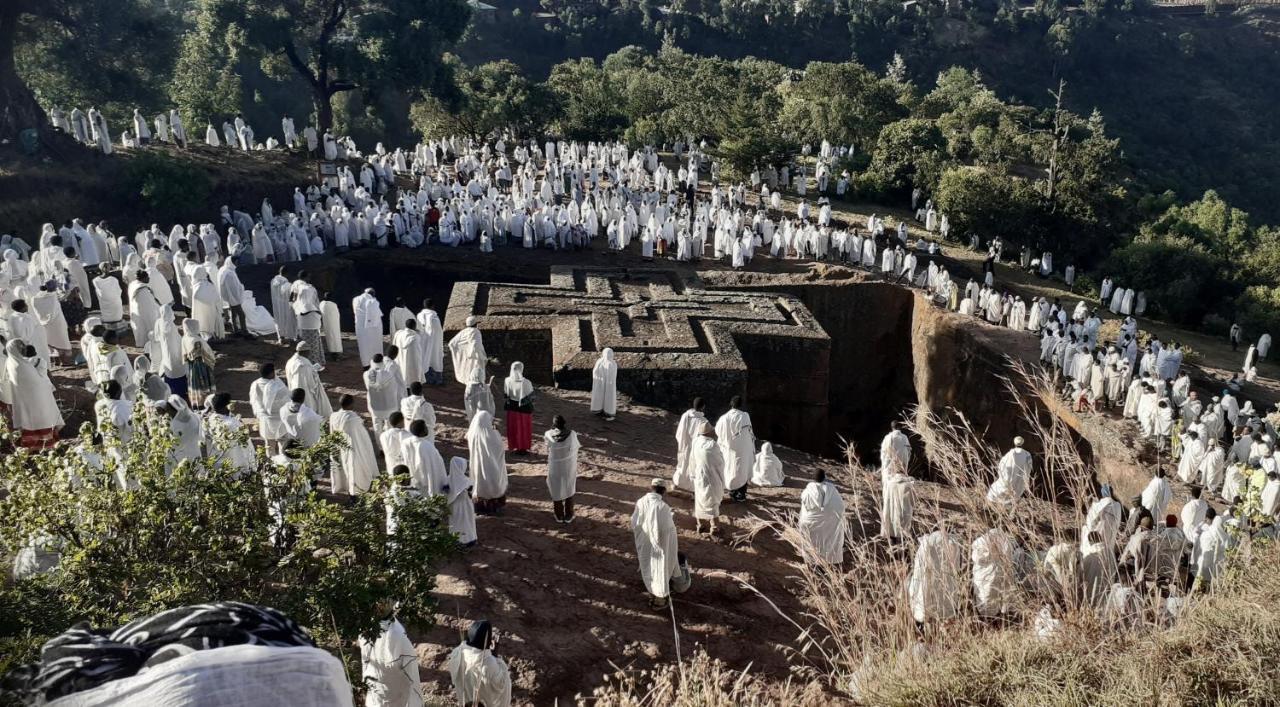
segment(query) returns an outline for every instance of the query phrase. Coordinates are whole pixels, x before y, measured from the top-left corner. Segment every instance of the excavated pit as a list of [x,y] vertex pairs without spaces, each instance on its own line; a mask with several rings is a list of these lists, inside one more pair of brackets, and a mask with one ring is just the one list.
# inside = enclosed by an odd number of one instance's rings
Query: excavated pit
[[[778,272],[734,272],[715,265],[699,270],[668,262],[648,263],[630,255],[591,251],[574,255],[573,271],[622,270],[621,278],[652,278],[655,271],[670,271],[677,290],[692,281],[709,292],[739,293],[745,297],[773,296],[802,303],[829,340],[730,332],[748,372],[707,368],[670,375],[660,370],[647,372],[642,385],[619,380],[619,388],[641,402],[679,412],[695,393],[706,397],[712,417],[724,410],[732,394],[745,395],[758,437],[814,453],[840,457],[847,441],[865,462],[878,462],[878,443],[890,423],[909,411],[963,414],[988,441],[1003,448],[1022,431],[1005,383],[1008,356],[1033,361],[1039,354],[1033,337],[964,320],[929,303],[920,293],[843,268],[800,268],[787,261],[773,266]],[[552,281],[554,269],[565,270],[563,253],[504,250],[480,259],[470,250],[432,248],[418,251],[362,250],[308,261],[305,265],[317,287],[339,302],[346,328],[351,326],[349,300],[369,285],[375,288],[386,312],[401,298],[414,311],[431,297],[451,335],[478,296],[458,302],[458,292],[479,283],[525,286],[537,294]],[[574,327],[588,329],[575,338],[584,349],[579,357],[555,355],[551,328],[486,333],[487,348],[498,361],[489,372],[502,375],[512,360],[522,360],[531,379],[570,388],[589,388],[583,364],[595,359],[595,341],[585,318]],[[1061,406],[1044,412],[1062,417],[1076,434],[1080,453],[1122,492],[1141,487],[1146,474],[1110,432]],[[246,283],[258,292],[259,301],[269,302],[266,284],[274,272],[264,266],[241,270]],[[933,478],[926,449],[916,473]],[[652,321],[623,322],[623,335],[634,335],[627,326],[652,326]],[[662,354],[645,355],[646,367]]]

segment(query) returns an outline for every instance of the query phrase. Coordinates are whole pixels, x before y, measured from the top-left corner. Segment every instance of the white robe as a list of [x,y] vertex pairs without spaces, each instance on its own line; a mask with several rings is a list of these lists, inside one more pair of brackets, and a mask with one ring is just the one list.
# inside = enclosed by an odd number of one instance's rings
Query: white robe
[[359,641],[362,667],[361,675],[367,687],[365,698],[365,707],[421,707],[424,703],[419,671],[418,655],[403,626],[398,620],[382,620],[382,632],[373,643],[362,636]]
[[724,458],[726,473],[726,482],[729,490],[735,490],[747,485],[750,478],[755,454],[755,440],[750,418],[746,412],[731,408],[716,422],[715,429]]
[[474,499],[497,499],[505,496],[508,488],[508,477],[505,462],[503,438],[494,427],[492,415],[486,411],[480,411],[474,416],[466,435],[472,479],[474,480]]
[[429,436],[419,437],[410,435],[402,443],[400,452],[404,464],[408,467],[413,485],[421,495],[428,497],[441,494],[448,482],[443,458]]
[[457,703],[461,705],[482,704],[486,707],[508,707],[511,703],[511,684],[508,667],[502,659],[493,655],[491,651],[478,649],[464,643],[456,647],[450,655],[446,667],[452,679]]
[[650,491],[638,500],[631,518],[631,523],[642,580],[648,592],[656,597],[667,597],[670,591],[670,579],[679,573],[677,534],[672,510],[659,494]]
[[829,482],[814,482],[809,483],[802,493],[800,500],[800,511],[797,528],[807,537],[818,559],[828,563],[837,564],[842,563],[847,525],[845,517],[845,503],[835,486]]
[[374,355],[383,352],[383,341],[384,333],[381,308],[377,299],[365,292],[353,299],[353,310],[355,326],[355,332],[359,354],[362,366],[369,366]]
[[1002,529],[991,529],[973,541],[971,552],[972,583],[975,607],[979,615],[991,617],[1007,613],[1015,607],[1017,588],[1018,547],[1012,537]]
[[306,404],[322,417],[327,417],[333,412],[323,384],[320,379],[314,363],[300,354],[296,354],[288,360],[285,370],[287,383],[290,390],[303,389],[306,393]]
[[783,485],[785,478],[781,462],[774,452],[771,443],[765,442],[761,446],[760,450],[755,456],[751,479],[752,484],[763,487],[775,487]]
[[699,434],[692,440],[688,466],[694,489],[694,517],[703,520],[713,520],[720,515],[720,508],[726,488],[724,459],[715,440]]
[[1032,465],[1032,455],[1023,449],[1016,447],[1009,450],[999,462],[996,480],[991,484],[987,496],[989,502],[1009,507],[1026,493]]
[[616,414],[617,402],[617,381],[618,365],[614,359],[614,354],[611,348],[605,348],[602,352],[600,357],[593,366],[590,411],[595,412],[602,411],[607,415],[612,416]]
[[450,461],[448,482],[449,530],[458,535],[459,543],[465,545],[475,542],[478,538],[476,526],[475,507],[469,492],[473,484],[467,473],[468,463],[466,459],[454,457]]
[[574,496],[576,492],[578,454],[580,446],[576,432],[570,431],[564,439],[557,441],[556,437],[557,431],[553,429],[545,433],[544,438],[547,448],[547,485],[552,501],[563,501]]
[[320,305],[324,343],[325,348],[327,353],[342,354],[342,346],[340,320],[340,316],[337,305],[331,301],[323,301]]
[[677,426],[676,436],[677,446],[677,460],[673,480],[675,487],[685,491],[693,491],[693,485],[688,473],[688,463],[691,444],[702,425],[707,422],[703,412],[691,409],[685,411],[682,415]]
[[352,410],[338,410],[329,417],[329,427],[331,431],[340,435],[346,443],[337,456],[343,473],[342,478],[346,483],[341,489],[337,482],[340,480],[335,468],[333,490],[353,495],[366,492],[379,472],[376,456],[370,435],[359,415]]
[[912,524],[914,501],[914,480],[903,472],[895,470],[887,474],[882,474],[881,525],[880,536],[888,538],[899,539],[912,537]]
[[907,587],[913,618],[920,623],[945,620],[957,616],[961,595],[960,573],[963,559],[963,549],[959,542],[940,530],[922,536],[919,541]]
[[449,347],[452,359],[453,369],[456,382],[464,384],[485,381],[487,358],[480,330],[474,327],[466,327],[457,333],[449,342]]

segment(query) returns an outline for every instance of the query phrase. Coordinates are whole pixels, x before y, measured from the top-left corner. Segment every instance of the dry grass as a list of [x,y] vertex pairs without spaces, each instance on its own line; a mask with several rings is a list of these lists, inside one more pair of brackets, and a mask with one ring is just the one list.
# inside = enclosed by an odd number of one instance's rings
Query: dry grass
[[[966,544],[993,526],[1007,531],[1030,553],[1030,561],[1011,559],[1020,582],[1011,610],[998,621],[979,617],[966,599],[957,618],[916,630],[905,592],[912,547],[891,544],[876,536],[879,502],[878,475],[850,458],[847,502],[850,523],[845,562],[839,567],[816,561],[796,563],[796,591],[805,601],[804,615],[780,617],[796,626],[798,637],[791,649],[792,675],[785,678],[732,670],[701,653],[679,664],[645,672],[621,673],[595,693],[589,703],[618,706],[667,705],[701,706],[830,704],[943,705],[1082,705],[1280,704],[1280,682],[1272,674],[1280,659],[1280,548],[1268,545],[1240,555],[1213,594],[1192,596],[1174,627],[1163,627],[1160,596],[1149,595],[1144,615],[1121,627],[1101,618],[1094,607],[1063,596],[1045,580],[1040,558],[1051,543],[1077,541],[1085,501],[1093,496],[1092,470],[1081,460],[1066,424],[1039,411],[1037,396],[1053,395],[1047,380],[1033,371],[1012,364],[1008,382],[1028,445],[1038,450],[1031,497],[1010,513],[990,508],[983,499],[1002,450],[990,447],[962,416],[921,415],[909,424],[930,446],[935,465],[954,494],[916,493],[915,534],[943,528]],[[797,557],[817,557],[790,515],[757,520],[752,534],[772,534],[795,547]],[[1062,623],[1051,637],[1038,637],[1033,623],[1044,606]],[[970,592],[967,572],[962,575],[966,595]]]

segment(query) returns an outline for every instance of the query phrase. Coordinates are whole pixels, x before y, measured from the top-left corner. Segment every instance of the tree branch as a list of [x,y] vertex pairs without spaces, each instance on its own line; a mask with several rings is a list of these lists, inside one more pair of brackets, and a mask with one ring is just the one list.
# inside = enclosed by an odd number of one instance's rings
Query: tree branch
[[293,42],[289,41],[284,46],[284,51],[292,66],[314,87],[320,87],[320,83],[317,79],[316,75],[312,70],[301,58],[298,54]]

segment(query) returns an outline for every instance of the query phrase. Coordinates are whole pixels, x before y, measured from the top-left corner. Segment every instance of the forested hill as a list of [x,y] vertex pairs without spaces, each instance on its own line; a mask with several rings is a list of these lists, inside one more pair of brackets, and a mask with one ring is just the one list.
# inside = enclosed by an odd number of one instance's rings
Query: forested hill
[[536,78],[546,76],[557,62],[578,57],[601,59],[625,45],[655,49],[667,40],[692,53],[730,58],[754,56],[801,68],[810,61],[842,61],[852,58],[881,71],[898,56],[910,79],[927,90],[941,70],[954,65],[976,68],[1001,97],[1041,106],[1051,105],[1059,77],[1067,81],[1065,107],[1085,116],[1098,109],[1144,181],[1156,192],[1170,189],[1189,200],[1212,188],[1234,205],[1267,222],[1280,222],[1280,200],[1273,198],[1280,179],[1280,8],[1254,8],[1216,16],[1169,16],[1142,4],[1088,1],[1082,8],[1043,1],[1032,7],[969,2],[951,11],[893,0],[820,3],[809,0],[762,0],[752,3],[675,0],[670,3],[543,0],[546,8],[527,0],[516,0],[477,20],[458,52],[469,64],[504,58],[515,62]]

